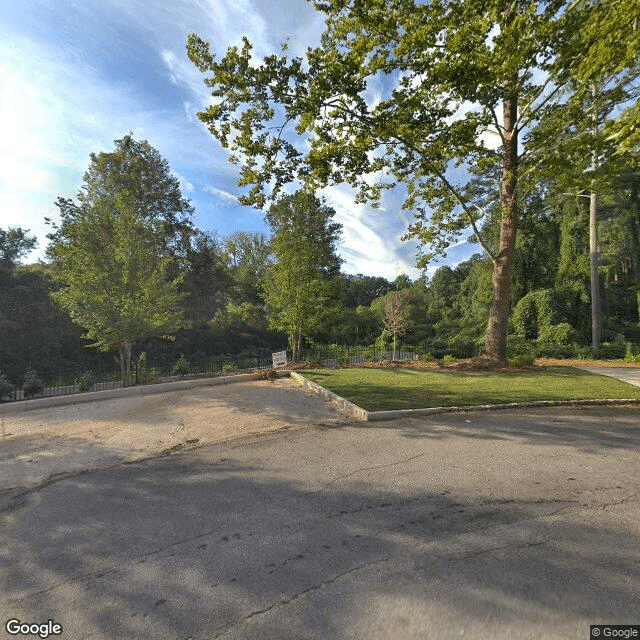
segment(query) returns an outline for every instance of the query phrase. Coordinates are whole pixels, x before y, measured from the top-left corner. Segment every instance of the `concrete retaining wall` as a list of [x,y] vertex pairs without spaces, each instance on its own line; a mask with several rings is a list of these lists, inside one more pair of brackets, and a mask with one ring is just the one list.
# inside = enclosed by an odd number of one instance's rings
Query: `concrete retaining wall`
[[360,407],[349,401],[328,390],[314,382],[293,371],[289,373],[292,379],[302,386],[316,393],[327,400],[332,404],[340,408],[348,413],[358,420],[363,421],[367,420],[368,412]]

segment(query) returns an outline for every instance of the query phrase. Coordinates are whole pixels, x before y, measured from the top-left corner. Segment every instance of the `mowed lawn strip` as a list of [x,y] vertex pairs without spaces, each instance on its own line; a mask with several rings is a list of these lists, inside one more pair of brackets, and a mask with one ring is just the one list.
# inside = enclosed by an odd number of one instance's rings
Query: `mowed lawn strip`
[[414,409],[443,406],[465,406],[548,400],[625,399],[640,399],[640,388],[618,380],[594,374],[571,367],[553,366],[540,371],[521,373],[499,373],[370,368],[320,369],[300,372],[306,377],[368,411],[403,409]]

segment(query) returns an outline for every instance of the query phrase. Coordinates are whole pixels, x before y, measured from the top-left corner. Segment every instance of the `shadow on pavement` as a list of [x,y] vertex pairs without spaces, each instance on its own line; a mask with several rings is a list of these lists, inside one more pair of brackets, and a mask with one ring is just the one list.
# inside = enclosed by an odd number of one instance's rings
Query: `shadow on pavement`
[[441,416],[420,425],[369,424],[307,430],[248,439],[71,478],[26,495],[5,510],[0,543],[2,558],[0,609],[5,618],[44,621],[50,618],[64,625],[64,638],[284,638],[455,638],[481,638],[588,637],[588,623],[640,620],[640,527],[638,523],[638,412],[617,414],[615,425],[608,412],[581,412],[535,412],[526,417],[511,414],[473,426],[464,415]]

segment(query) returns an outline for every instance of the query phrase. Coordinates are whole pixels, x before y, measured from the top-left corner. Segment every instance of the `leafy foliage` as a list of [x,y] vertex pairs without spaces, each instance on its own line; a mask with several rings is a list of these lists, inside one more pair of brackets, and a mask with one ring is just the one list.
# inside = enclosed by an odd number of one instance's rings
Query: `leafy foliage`
[[[625,103],[627,80],[632,82],[637,61],[637,23],[631,21],[630,30],[615,32],[616,46],[603,45],[599,29],[613,14],[613,25],[630,21],[618,12],[627,0],[611,9],[604,0],[523,0],[507,4],[500,0],[441,0],[422,4],[411,0],[326,0],[315,4],[328,17],[319,47],[309,48],[305,58],[288,59],[286,49],[256,62],[250,41],[230,48],[218,62],[204,39],[192,34],[187,43],[189,58],[206,77],[214,103],[198,115],[240,167],[240,184],[253,187],[242,201],[262,207],[292,182],[303,181],[315,186],[347,182],[358,190],[358,200],[379,204],[383,191],[403,183],[408,194],[404,206],[416,215],[407,233],[429,247],[422,265],[434,254],[442,254],[469,225],[493,262],[493,295],[484,349],[488,357],[504,360],[519,211],[516,192],[534,184],[543,166],[556,166],[572,156],[561,151],[557,142],[567,125],[583,133],[588,115],[581,112],[589,87],[594,108]],[[500,203],[500,232],[496,243],[483,236],[478,223],[491,212],[490,202],[497,192]],[[499,170],[491,187],[481,180],[459,181],[453,167],[473,168],[480,173],[497,162]],[[592,136],[572,146],[572,153],[594,149]],[[484,142],[489,134],[500,143],[496,151]],[[611,40],[614,33],[608,25],[604,31]],[[526,153],[519,153],[518,144],[524,143]]]
[[91,369],[82,373],[75,379],[74,383],[78,391],[83,392],[87,392],[92,390],[96,382],[96,378],[95,374]]
[[10,397],[14,390],[14,385],[9,381],[4,373],[0,373],[0,401],[1,401]]
[[24,381],[22,387],[25,398],[31,398],[41,393],[44,386],[43,380],[38,375],[36,370],[29,368],[26,372]]
[[179,290],[184,275],[175,273],[186,248],[185,234],[190,230],[191,205],[181,197],[178,181],[170,175],[168,165],[147,142],[136,142],[129,135],[115,141],[116,149],[110,153],[92,154],[90,167],[84,177],[85,184],[78,195],[78,203],[63,199],[57,201],[62,220],[49,237],[52,241],[47,251],[54,265],[54,276],[61,286],[52,296],[86,332],[85,336],[93,340],[93,345],[104,351],[119,348],[123,380],[127,379],[133,342],[150,335],[175,331],[183,325],[182,295]]
[[270,246],[276,261],[267,267],[265,276],[262,282],[262,290],[267,309],[270,326],[288,333],[296,361],[301,345],[302,337],[313,333],[335,305],[337,280],[340,262],[335,250],[341,227],[331,220],[335,212],[309,192],[302,191],[292,195],[285,195],[272,205],[267,214],[267,220],[274,233]]

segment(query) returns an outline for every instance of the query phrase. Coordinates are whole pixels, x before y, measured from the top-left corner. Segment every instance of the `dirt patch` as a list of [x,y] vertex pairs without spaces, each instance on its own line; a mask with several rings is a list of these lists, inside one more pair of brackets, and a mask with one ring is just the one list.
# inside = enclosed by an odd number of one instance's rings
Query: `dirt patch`
[[4,415],[4,436],[0,441],[0,496],[45,481],[54,476],[116,465],[214,442],[220,442],[244,436],[278,431],[295,426],[339,423],[352,420],[315,394],[300,387],[289,378],[198,387],[189,390],[68,405]]

